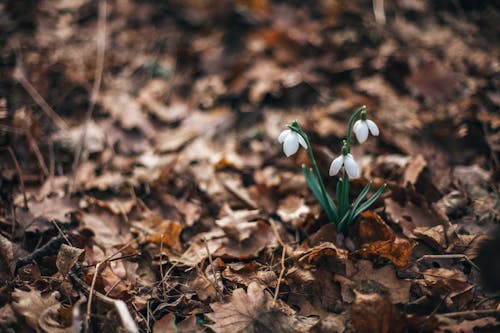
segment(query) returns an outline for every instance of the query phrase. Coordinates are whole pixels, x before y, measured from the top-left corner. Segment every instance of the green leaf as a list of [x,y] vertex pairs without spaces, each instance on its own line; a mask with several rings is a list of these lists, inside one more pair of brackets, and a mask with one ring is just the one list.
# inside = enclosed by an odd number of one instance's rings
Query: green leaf
[[[372,182],[369,182],[364,188],[355,201],[352,206],[350,210],[350,212],[352,212],[356,211],[362,200],[364,200],[364,199],[369,192],[371,188]],[[352,213],[351,214],[352,216]]]
[[318,176],[313,171],[309,169],[305,166],[303,166],[303,172],[307,183],[309,188],[318,201],[325,212],[330,221],[338,221],[338,215],[337,210],[333,202],[327,194],[325,199],[324,195],[319,182],[322,180],[318,180]]
[[378,199],[385,189],[386,188],[386,184],[384,184],[365,202],[354,212],[354,216],[356,216],[358,215],[367,209]]

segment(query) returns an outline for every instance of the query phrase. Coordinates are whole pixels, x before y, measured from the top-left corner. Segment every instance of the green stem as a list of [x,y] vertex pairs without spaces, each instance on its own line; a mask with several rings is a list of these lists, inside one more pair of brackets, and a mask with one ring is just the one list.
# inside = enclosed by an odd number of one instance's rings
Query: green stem
[[312,168],[317,177],[319,183],[322,196],[323,196],[324,202],[328,202],[328,196],[318,167],[317,163],[313,154],[312,147],[309,140],[307,135],[303,132],[299,125],[297,121],[295,121],[288,127],[292,130],[299,134],[305,141],[308,148],[307,150],[312,166]]
[[354,122],[358,116],[362,111],[366,110],[366,106],[363,105],[353,113],[349,119],[348,123],[347,142],[346,144],[347,148],[347,152],[350,153],[350,149],[352,132],[352,127]]

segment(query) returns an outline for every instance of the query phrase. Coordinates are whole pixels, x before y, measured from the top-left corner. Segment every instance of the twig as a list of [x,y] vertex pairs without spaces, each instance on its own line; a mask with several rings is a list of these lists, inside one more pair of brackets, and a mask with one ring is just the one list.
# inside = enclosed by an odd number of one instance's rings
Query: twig
[[60,234],[68,244],[69,246],[73,246],[69,239],[68,239],[66,235],[55,220],[51,220],[51,221],[54,225]]
[[65,242],[65,238],[61,236],[52,239],[47,243],[43,246],[39,248],[29,255],[23,258],[17,260],[15,269],[15,273],[21,268],[27,265],[38,261],[42,258],[48,255],[55,254],[57,253],[61,245],[61,244]]
[[442,314],[438,314],[438,316],[451,317],[473,316],[480,315],[500,315],[500,309],[491,309],[487,310],[475,310],[463,311],[446,313]]
[[79,143],[76,149],[73,164],[73,173],[80,161],[87,135],[89,123],[96,105],[97,100],[101,86],[102,80],[102,76],[104,65],[105,52],[106,46],[107,4],[107,0],[101,0],[99,3],[98,14],[97,35],[96,39],[97,45],[96,68],[95,67],[94,81],[93,86],[91,91],[90,102],[85,115],[85,123]]
[[273,220],[271,218],[269,221],[273,231],[278,241],[282,248],[281,266],[281,270],[278,279],[274,294],[272,306],[276,303],[279,293],[281,283],[286,269],[285,264],[286,249],[286,245],[281,238],[281,237]]
[[85,333],[88,333],[90,330],[90,316],[91,312],[92,298],[94,294],[94,291],[95,285],[101,264],[105,263],[103,262],[99,262],[96,266],[96,270],[93,277],[89,292],[89,295],[87,305],[86,313],[84,323],[84,329]]
[[443,259],[463,259],[478,271],[480,271],[479,267],[469,259],[466,255],[462,254],[445,254],[443,255],[425,255],[415,261],[418,262],[426,260]]
[[383,25],[384,24],[386,23],[386,19],[384,5],[384,0],[373,0],[372,3],[373,10],[376,22]]
[[11,147],[5,147],[7,148],[2,147],[1,150],[6,150],[9,154],[14,164],[16,171],[18,174],[20,182],[20,187],[23,197],[23,198],[25,209],[29,209],[24,180],[24,177],[21,169],[17,159]]
[[85,327],[84,331],[87,333],[89,332],[90,324],[90,315],[91,311],[92,297],[94,290],[95,285],[99,272],[100,266],[112,260],[114,256],[121,252],[124,249],[129,246],[133,243],[137,241],[137,239],[133,239],[113,253],[100,262],[96,264],[96,270],[93,277],[90,289],[88,302],[87,303],[87,309],[85,317],[84,326]]
[[0,130],[7,131],[5,132],[15,133],[19,134],[26,135],[28,142],[29,145],[36,157],[40,167],[42,170],[45,176],[47,177],[49,176],[49,172],[46,165],[40,150],[33,137],[29,131],[25,128],[20,128],[12,127],[4,125],[0,125]]
[[[88,295],[90,300],[93,294],[97,299],[107,304],[115,307],[119,315],[124,328],[125,332],[134,333],[138,333],[139,331],[125,303],[121,300],[116,300],[105,295],[93,289],[92,286],[90,287],[73,272],[69,272],[69,275],[75,283],[77,283]],[[86,326],[84,330],[88,330],[88,326]],[[89,315],[88,308],[87,309],[87,315]],[[88,321],[83,324],[87,325]],[[93,285],[95,282],[93,279]]]
[[222,291],[220,289],[218,284],[218,280],[213,263],[212,257],[208,246],[208,242],[206,238],[204,236],[203,239],[207,253],[213,276],[214,276],[214,286],[219,297],[219,300],[222,301],[223,295]]
[[22,69],[21,65],[17,65],[13,73],[13,78],[20,83],[36,103],[41,109],[54,123],[60,130],[64,130],[68,129],[68,125],[66,123],[50,106],[27,79]]

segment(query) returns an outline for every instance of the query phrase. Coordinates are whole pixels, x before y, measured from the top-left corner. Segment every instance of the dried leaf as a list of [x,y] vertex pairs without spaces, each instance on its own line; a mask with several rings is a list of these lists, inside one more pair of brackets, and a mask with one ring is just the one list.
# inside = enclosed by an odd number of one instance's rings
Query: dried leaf
[[390,266],[385,266],[376,270],[370,261],[364,260],[360,260],[357,264],[348,271],[347,276],[359,284],[362,281],[372,280],[381,285],[387,290],[392,303],[400,303],[405,304],[409,301],[411,281],[404,280],[397,277],[394,267]]
[[422,227],[413,229],[413,233],[417,239],[421,239],[434,249],[439,251],[444,250],[447,246],[447,241],[444,226],[440,225],[430,228]]
[[81,249],[63,244],[62,244],[57,255],[56,266],[58,268],[59,272],[62,276],[67,276],[71,269],[77,262],[81,256],[85,251]]
[[13,276],[15,268],[14,254],[13,245],[8,239],[1,235],[0,236],[0,267],[3,267],[3,269],[0,269],[0,280],[6,281],[11,279]]
[[[42,296],[40,291],[33,289],[26,291],[15,289],[12,295],[14,301],[12,305],[15,311],[24,317],[28,325],[33,329],[38,330],[50,314],[56,308],[60,307],[60,304],[56,297],[60,297],[58,292],[54,292],[46,296]],[[64,332],[70,332],[70,328],[64,329],[57,325],[56,325],[51,328],[53,332],[61,333]],[[53,321],[54,325],[57,321]]]
[[408,265],[410,260],[411,253],[416,244],[413,241],[399,238],[392,240],[382,241],[378,241],[366,244],[355,252],[360,255],[364,258],[382,258],[390,260],[395,266],[400,267],[404,267]]
[[363,333],[395,333],[404,332],[405,326],[404,321],[404,317],[391,302],[388,297],[378,294],[366,294],[356,293],[355,300],[351,308],[351,314],[352,322],[356,332]]
[[269,294],[265,293],[264,287],[254,282],[248,286],[246,293],[242,288],[233,291],[229,303],[211,303],[210,306],[214,312],[205,315],[215,323],[208,326],[217,333],[228,333],[241,332],[255,324],[263,313],[269,312],[272,299]]
[[372,211],[366,211],[361,214],[361,220],[359,224],[357,236],[360,244],[370,243],[378,241],[394,241],[396,236],[392,230],[384,221],[378,214]]

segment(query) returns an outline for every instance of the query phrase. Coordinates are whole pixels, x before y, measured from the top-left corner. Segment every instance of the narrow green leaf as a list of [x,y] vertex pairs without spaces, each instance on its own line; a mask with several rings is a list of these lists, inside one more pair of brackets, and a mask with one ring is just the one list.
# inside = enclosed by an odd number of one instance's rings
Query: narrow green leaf
[[378,199],[385,189],[386,188],[386,184],[384,184],[365,202],[361,205],[359,207],[354,214],[356,216],[358,215],[367,209]]
[[330,197],[326,194],[326,199],[323,195],[319,181],[316,174],[305,166],[303,166],[303,172],[307,183],[309,188],[320,204],[323,209],[324,209],[327,216],[331,221],[337,221],[338,217],[337,210],[333,202]]
[[369,192],[371,188],[372,182],[369,182],[364,188],[355,201],[352,206],[350,210],[350,211],[354,212],[360,204],[363,199],[364,201],[364,199]]

